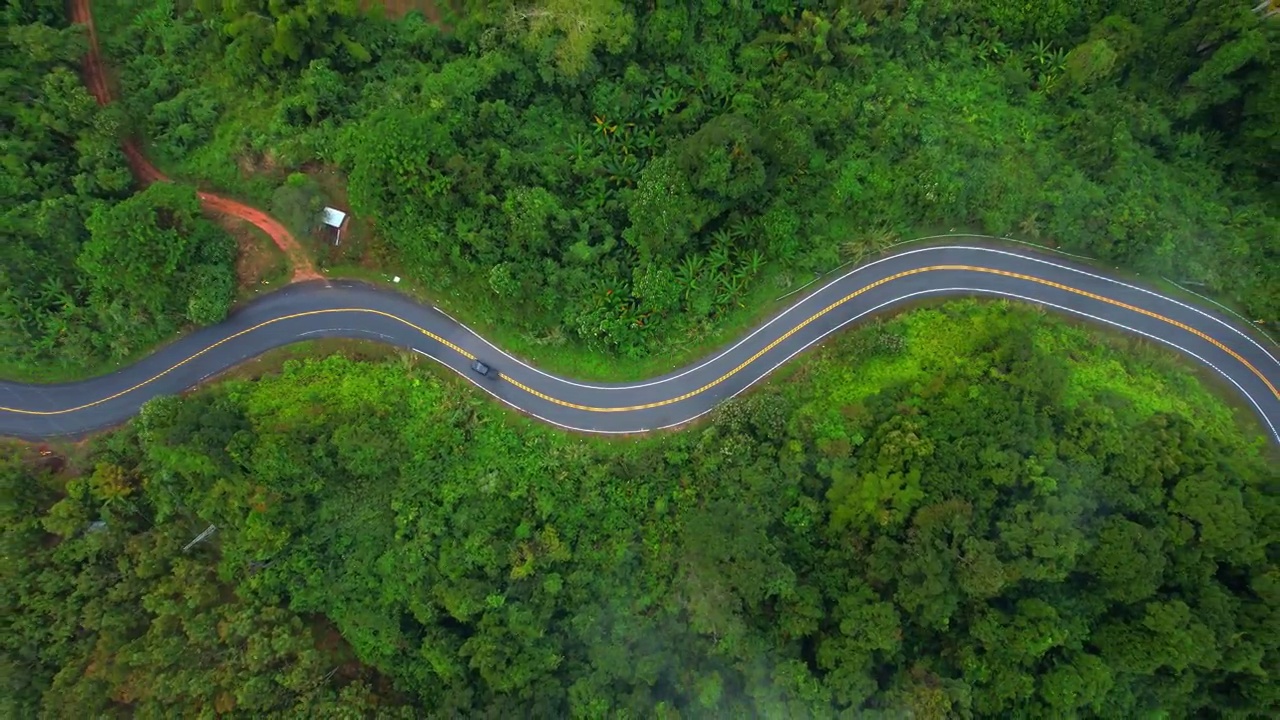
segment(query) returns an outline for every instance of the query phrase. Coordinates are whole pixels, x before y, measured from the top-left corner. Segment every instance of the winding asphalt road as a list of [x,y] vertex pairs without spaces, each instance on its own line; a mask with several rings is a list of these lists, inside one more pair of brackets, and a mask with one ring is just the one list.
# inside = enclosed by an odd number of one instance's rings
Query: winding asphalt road
[[[318,337],[370,338],[412,349],[452,369],[508,405],[548,423],[575,430],[602,433],[633,433],[677,426],[705,414],[721,402],[741,392],[822,338],[863,317],[922,300],[952,296],[1002,297],[1025,302],[1139,335],[1170,347],[1217,372],[1253,407],[1270,437],[1280,445],[1280,360],[1225,316],[1101,274],[1095,270],[1035,252],[965,244],[905,250],[842,274],[781,312],[737,342],[692,365],[645,382],[626,384],[589,384],[553,376],[519,361],[436,309],[422,306],[399,294],[359,283],[315,281],[293,285],[248,305],[221,324],[192,333],[135,364],[110,375],[75,383],[55,385],[0,383],[0,434],[30,439],[81,435],[125,421],[152,397],[177,393],[271,348]],[[498,372],[484,378],[469,370],[470,361],[478,357]]]

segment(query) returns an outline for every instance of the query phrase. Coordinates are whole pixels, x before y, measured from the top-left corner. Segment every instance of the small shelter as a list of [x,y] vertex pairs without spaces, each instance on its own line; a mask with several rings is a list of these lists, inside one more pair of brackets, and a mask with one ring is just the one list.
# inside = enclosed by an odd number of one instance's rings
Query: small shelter
[[326,206],[322,212],[322,222],[326,225],[337,229],[334,244],[338,245],[340,240],[341,230],[348,214],[335,208]]

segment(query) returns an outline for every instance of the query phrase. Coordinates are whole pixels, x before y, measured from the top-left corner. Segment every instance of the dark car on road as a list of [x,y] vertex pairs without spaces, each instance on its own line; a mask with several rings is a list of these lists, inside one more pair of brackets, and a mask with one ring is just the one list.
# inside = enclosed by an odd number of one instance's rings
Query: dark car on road
[[497,375],[497,373],[493,373],[490,367],[479,359],[472,360],[471,367],[473,371],[482,376],[488,377]]

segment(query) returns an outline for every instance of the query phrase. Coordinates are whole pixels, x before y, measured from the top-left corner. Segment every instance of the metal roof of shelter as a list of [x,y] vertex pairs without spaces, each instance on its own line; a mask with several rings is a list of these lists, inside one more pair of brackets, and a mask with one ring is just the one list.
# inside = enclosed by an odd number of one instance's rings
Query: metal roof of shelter
[[325,225],[337,228],[341,228],[347,214],[344,212],[331,207],[325,206],[322,212],[322,220]]

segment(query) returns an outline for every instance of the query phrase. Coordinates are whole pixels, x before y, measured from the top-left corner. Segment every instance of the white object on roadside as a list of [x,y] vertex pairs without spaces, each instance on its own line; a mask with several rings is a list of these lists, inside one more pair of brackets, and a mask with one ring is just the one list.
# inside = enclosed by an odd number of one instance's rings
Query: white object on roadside
[[395,283],[399,283],[401,279],[399,276],[395,276],[394,278],[393,276],[393,282]]
[[322,212],[322,220],[325,225],[336,228],[341,228],[346,218],[346,213],[335,208],[325,206]]
[[334,241],[335,246],[339,245],[341,232],[347,216],[345,212],[326,206],[322,212],[322,220],[325,225],[336,228],[337,230]]

